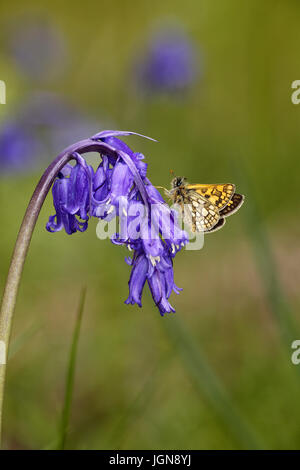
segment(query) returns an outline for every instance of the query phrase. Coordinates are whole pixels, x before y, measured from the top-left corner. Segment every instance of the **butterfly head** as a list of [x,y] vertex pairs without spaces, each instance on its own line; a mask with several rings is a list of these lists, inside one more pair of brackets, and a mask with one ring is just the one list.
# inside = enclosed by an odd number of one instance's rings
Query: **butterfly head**
[[176,176],[178,177],[174,177],[171,182],[171,189],[177,189],[185,185],[186,183],[186,178],[184,177]]

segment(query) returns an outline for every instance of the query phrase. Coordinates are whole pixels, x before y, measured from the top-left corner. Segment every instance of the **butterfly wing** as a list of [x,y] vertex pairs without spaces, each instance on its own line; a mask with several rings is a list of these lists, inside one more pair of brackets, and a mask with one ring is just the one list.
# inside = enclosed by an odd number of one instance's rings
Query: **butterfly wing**
[[225,217],[227,217],[231,215],[237,211],[242,205],[244,202],[245,197],[244,196],[237,193],[235,193],[232,197],[228,204],[220,211],[220,216]]
[[229,183],[224,184],[188,184],[187,187],[188,190],[193,190],[212,203],[217,209],[222,210],[229,203],[233,196],[235,192],[235,185]]
[[227,220],[223,217],[220,217],[220,218],[217,224],[205,233],[211,233],[216,231],[220,229],[225,225],[226,221]]
[[181,207],[184,222],[191,227],[192,232],[203,231],[205,232],[211,230],[218,222],[220,218],[219,212],[217,208],[207,199],[197,192],[193,190],[187,190],[184,199],[184,203]]
[[224,226],[226,222],[226,218],[234,213],[241,207],[244,202],[245,197],[244,196],[237,193],[235,193],[232,197],[232,198],[229,202],[219,213],[220,214],[220,218],[217,224],[209,230],[208,229],[207,233],[211,233],[216,231],[223,227]]

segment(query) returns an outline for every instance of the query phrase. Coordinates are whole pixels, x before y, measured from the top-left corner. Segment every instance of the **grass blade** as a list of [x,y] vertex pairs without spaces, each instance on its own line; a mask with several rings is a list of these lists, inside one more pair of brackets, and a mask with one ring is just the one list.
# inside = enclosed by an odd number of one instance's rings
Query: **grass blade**
[[167,317],[162,323],[164,325],[166,333],[180,356],[185,366],[185,370],[189,373],[199,393],[204,396],[213,409],[232,433],[243,448],[248,449],[261,449],[263,444],[254,431],[250,428],[248,424],[238,411],[223,385],[210,366],[195,340],[180,320],[176,317],[172,316],[168,321]]
[[70,414],[73,390],[76,360],[77,350],[80,331],[85,300],[86,294],[86,288],[83,288],[82,291],[79,306],[75,325],[72,340],[67,371],[64,401],[59,432],[57,450],[64,450],[67,434]]

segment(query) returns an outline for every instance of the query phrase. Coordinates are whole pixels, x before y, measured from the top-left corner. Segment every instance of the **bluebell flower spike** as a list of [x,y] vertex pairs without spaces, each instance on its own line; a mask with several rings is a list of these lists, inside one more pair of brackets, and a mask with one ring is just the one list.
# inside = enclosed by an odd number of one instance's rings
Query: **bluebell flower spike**
[[[176,214],[166,203],[158,191],[147,177],[147,165],[142,154],[135,152],[116,136],[133,135],[145,136],[131,132],[113,131],[102,131],[91,138],[89,150],[97,150],[102,158],[96,171],[88,165],[82,155],[82,142],[72,147],[72,156],[75,161],[75,166],[66,165],[55,179],[52,190],[54,206],[56,213],[50,217],[46,227],[49,232],[57,232],[64,228],[67,234],[86,231],[91,216],[109,221],[116,216],[123,217],[125,212],[129,228],[131,222],[137,222],[133,228],[139,228],[137,237],[135,230],[130,230],[124,235],[116,233],[111,238],[112,243],[124,246],[134,253],[124,261],[132,268],[129,283],[129,295],[125,303],[142,306],[142,292],[147,282],[154,301],[161,315],[175,311],[169,301],[172,291],[178,294],[180,290],[174,282],[173,258],[188,241],[188,235],[179,228]],[[126,200],[128,213],[120,207]],[[132,208],[138,209],[137,213],[129,214]]]

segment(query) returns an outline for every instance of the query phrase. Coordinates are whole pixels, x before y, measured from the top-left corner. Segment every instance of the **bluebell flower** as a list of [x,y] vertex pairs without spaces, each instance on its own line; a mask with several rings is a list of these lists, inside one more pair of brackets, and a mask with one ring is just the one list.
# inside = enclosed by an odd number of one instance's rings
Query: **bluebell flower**
[[90,216],[108,221],[117,216],[121,220],[126,219],[126,233],[116,233],[110,238],[114,244],[125,246],[134,253],[132,257],[127,257],[126,261],[132,268],[129,284],[129,295],[125,303],[141,306],[142,293],[145,283],[148,283],[153,299],[161,314],[175,311],[168,301],[172,292],[179,293],[179,289],[174,282],[173,260],[176,254],[188,241],[188,236],[179,226],[176,214],[165,202],[160,194],[147,177],[147,165],[142,154],[135,152],[117,137],[133,133],[115,131],[104,131],[92,137],[91,142],[102,142],[101,153],[101,160],[95,172],[74,147],[72,155],[76,162],[75,166],[67,165],[63,168],[53,184],[53,201],[56,214],[50,217],[46,229],[52,233],[64,229],[69,234],[86,230]]
[[56,212],[55,216],[50,216],[49,221],[45,228],[50,232],[56,232],[64,228],[67,234],[71,234],[79,231],[83,232],[87,229],[88,225],[90,205],[90,201],[93,173],[93,168],[87,165],[84,159],[78,154],[74,152],[74,157],[76,160],[76,164],[73,168],[70,164],[62,170],[53,184],[52,190],[54,205]]
[[187,90],[196,81],[199,71],[198,65],[199,59],[196,49],[189,38],[181,30],[167,28],[156,33],[151,39],[145,51],[136,62],[135,67],[135,74],[137,83],[140,89],[148,93],[175,93]]

